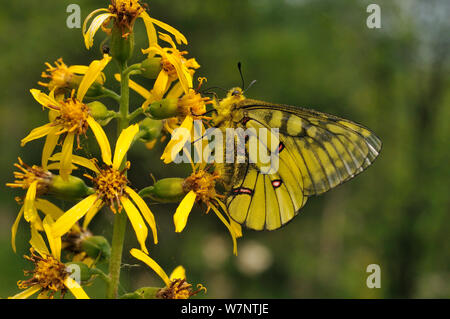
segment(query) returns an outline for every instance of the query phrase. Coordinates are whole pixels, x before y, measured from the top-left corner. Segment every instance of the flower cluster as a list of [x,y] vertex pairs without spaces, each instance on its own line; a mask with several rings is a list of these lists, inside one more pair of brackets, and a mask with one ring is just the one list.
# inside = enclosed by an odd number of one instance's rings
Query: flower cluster
[[[149,256],[148,237],[150,228],[153,244],[158,244],[157,222],[146,201],[180,203],[173,216],[175,232],[182,232],[195,203],[205,207],[207,214],[211,209],[231,234],[233,250],[237,255],[236,239],[242,235],[241,226],[232,220],[223,201],[225,197],[216,187],[222,178],[213,165],[192,164],[192,174],[186,177],[169,177],[157,181],[152,185],[138,191],[126,174],[133,166],[127,154],[136,143],[143,142],[151,150],[156,143],[167,143],[163,152],[154,158],[168,164],[172,162],[174,154],[179,153],[187,140],[194,136],[194,120],[201,121],[201,135],[211,124],[211,118],[207,116],[208,108],[215,105],[216,101],[202,95],[199,88],[207,80],[200,77],[198,86],[194,88],[194,75],[201,65],[181,47],[188,44],[186,37],[176,29],[150,16],[148,7],[139,0],[111,0],[110,4],[89,14],[83,25],[84,44],[88,50],[94,46],[94,38],[100,30],[108,35],[110,51],[87,65],[66,65],[61,58],[52,64],[47,63],[38,83],[44,90],[31,89],[32,96],[47,114],[48,122],[32,130],[21,141],[22,146],[39,139],[44,138],[40,165],[28,165],[20,158],[15,166],[19,171],[14,173],[15,181],[6,185],[24,190],[26,195],[15,197],[21,208],[12,228],[12,248],[16,251],[15,239],[21,219],[26,221],[30,234],[30,255],[25,257],[35,268],[24,272],[30,279],[18,281],[18,286],[22,291],[12,298],[26,298],[37,293],[39,298],[53,298],[57,293],[62,297],[69,291],[77,298],[88,298],[82,286],[93,282],[97,277],[107,282],[106,297],[117,298],[126,221],[130,220],[139,248],[131,249],[130,254],[150,267],[163,279],[164,287],[157,288],[143,287],[125,296],[134,298],[188,298],[200,292],[206,292],[206,288],[199,284],[195,288],[187,282],[184,268],[180,265],[170,276]],[[87,227],[100,211],[115,217],[111,244],[103,237],[92,234]],[[138,19],[143,20],[149,44],[139,52],[139,63],[129,64],[134,55],[134,26]],[[114,64],[118,67],[114,78],[120,82],[120,93],[106,87],[108,80],[103,71]],[[129,89],[136,91],[143,99],[140,105],[133,107],[129,102]],[[133,76],[153,80],[151,88],[129,78]],[[104,273],[96,266],[103,262],[109,263],[109,274]],[[110,123],[116,123],[116,139],[108,135]],[[177,128],[187,129],[192,134],[183,136]],[[113,139],[115,147],[113,152],[110,144]],[[62,200],[64,204],[65,210],[59,207]]]

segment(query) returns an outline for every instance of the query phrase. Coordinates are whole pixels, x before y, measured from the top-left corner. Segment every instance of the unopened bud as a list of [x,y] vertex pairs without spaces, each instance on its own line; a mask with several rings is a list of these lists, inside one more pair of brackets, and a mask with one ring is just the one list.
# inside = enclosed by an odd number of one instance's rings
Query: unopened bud
[[174,202],[178,202],[182,200],[186,193],[183,189],[184,178],[165,178],[158,181],[152,186],[147,187],[141,190],[138,194],[142,197],[148,197],[158,202],[165,203]]
[[69,272],[71,277],[76,281],[80,281],[84,282],[89,280],[93,274],[90,269],[85,263],[81,262],[69,262],[65,264],[66,266],[66,270]]
[[54,175],[49,185],[49,192],[56,197],[67,200],[75,200],[83,198],[88,196],[94,193],[93,189],[87,186],[83,180],[75,176],[69,175],[67,180],[65,180],[59,175]]
[[147,143],[152,141],[159,137],[161,134],[163,124],[161,120],[156,120],[149,118],[145,118],[144,120],[140,122],[139,127],[142,132],[141,139],[144,143]]
[[95,101],[88,104],[87,104],[89,108],[90,114],[94,119],[102,125],[106,125],[114,116],[115,112],[113,111],[108,110],[108,108],[102,103],[98,101]]
[[165,119],[177,116],[178,114],[178,99],[174,98],[166,98],[168,99],[163,99],[159,101],[153,102],[149,107],[148,111],[153,118],[154,119]]
[[162,68],[161,63],[161,58],[159,57],[149,57],[141,63],[141,75],[146,78],[151,79],[156,79],[160,72]]
[[84,239],[81,243],[81,248],[90,258],[96,259],[100,262],[108,260],[111,254],[111,248],[109,243],[104,236],[91,236]]
[[135,293],[140,296],[140,299],[156,299],[156,296],[159,290],[161,290],[161,288],[155,287],[143,287],[136,290]]

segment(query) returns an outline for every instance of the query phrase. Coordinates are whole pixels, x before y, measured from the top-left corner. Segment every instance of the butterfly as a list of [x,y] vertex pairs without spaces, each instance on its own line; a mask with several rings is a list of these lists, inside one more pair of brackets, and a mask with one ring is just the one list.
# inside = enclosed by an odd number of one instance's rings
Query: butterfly
[[[238,223],[255,230],[276,230],[293,219],[305,204],[308,198],[314,195],[319,195],[353,178],[371,165],[380,152],[382,145],[381,140],[372,132],[360,124],[335,116],[305,108],[281,105],[245,98],[241,88],[234,88],[228,92],[227,96],[216,103],[216,113],[213,117],[214,125],[223,131],[230,128],[254,129],[255,134],[245,141],[245,156],[247,160],[243,162],[234,161],[217,164],[227,192],[225,202],[231,218]],[[278,158],[278,170],[262,172],[260,160],[249,161],[251,154],[249,146],[252,141],[267,149],[268,154],[276,151]],[[275,149],[262,139],[258,132],[262,128],[270,129],[278,128],[278,137],[269,137],[276,142]],[[232,139],[231,143],[237,144],[239,139]]]

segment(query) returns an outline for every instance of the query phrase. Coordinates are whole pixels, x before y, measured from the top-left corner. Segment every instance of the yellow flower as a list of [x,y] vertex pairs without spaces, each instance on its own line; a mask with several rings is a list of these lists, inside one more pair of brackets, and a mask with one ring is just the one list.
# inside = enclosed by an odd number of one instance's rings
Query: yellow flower
[[[114,23],[122,32],[122,37],[127,38],[129,34],[133,31],[134,24],[137,18],[141,18],[144,22],[146,28],[149,45],[151,45],[157,42],[157,37],[154,25],[156,25],[174,35],[179,44],[183,43],[187,44],[186,38],[179,31],[167,24],[149,16],[144,5],[141,5],[139,0],[112,0],[110,5],[106,8],[98,9],[90,13],[84,22],[82,32],[84,37],[86,49],[90,49],[93,45],[94,36],[100,27],[109,34],[112,31],[106,28],[106,27],[112,19]],[[89,20],[94,17],[95,17],[87,30],[86,30]]]
[[156,42],[147,49],[142,51],[151,57],[157,55],[161,56],[161,66],[162,68],[154,84],[154,86],[151,92],[151,98],[155,101],[160,100],[170,86],[172,82],[178,79],[184,92],[188,93],[190,88],[192,88],[192,77],[195,72],[200,66],[194,58],[187,59],[183,56],[189,52],[185,51],[179,51],[169,35],[160,32],[160,39],[169,43],[172,47],[162,48]]
[[188,283],[187,284],[185,270],[181,265],[175,268],[169,277],[161,267],[150,257],[145,253],[140,250],[136,249],[131,249],[130,254],[146,264],[159,275],[164,282],[166,287],[160,289],[156,294],[156,298],[161,299],[187,299],[201,291],[207,292],[207,289],[203,285],[199,284],[197,286],[197,290],[195,291],[192,290],[192,285]]
[[[227,228],[232,238],[233,244],[233,253],[237,256],[237,244],[236,239],[242,236],[241,226],[229,217],[227,208],[221,200],[224,196],[217,193],[215,188],[216,186],[216,180],[220,178],[217,172],[209,173],[201,163],[197,168],[193,165],[193,173],[183,182],[183,189],[187,194],[182,200],[177,208],[173,218],[176,232],[182,232],[186,226],[189,215],[195,203],[196,202],[207,206],[206,214],[212,209],[217,216]],[[220,208],[227,217],[226,219],[220,211]]]
[[[164,150],[161,158],[166,165],[172,162],[177,154],[181,151],[188,139],[195,143],[195,136],[204,136],[206,130],[202,122],[200,128],[201,132],[194,131],[197,129],[194,125],[194,120],[206,120],[210,118],[205,116],[206,110],[206,104],[212,103],[211,99],[202,97],[199,93],[191,89],[189,93],[178,99],[179,116],[177,117],[178,121],[182,125],[178,125],[171,121],[164,121],[164,128],[172,135],[170,140]],[[184,119],[181,121],[184,116]]]
[[[16,251],[15,240],[19,223],[23,216],[27,222],[29,222],[31,227],[39,231],[43,231],[43,226],[42,221],[38,213],[39,210],[46,215],[50,215],[54,220],[63,214],[62,210],[52,203],[44,199],[38,198],[38,197],[47,193],[48,192],[54,176],[50,171],[45,170],[41,167],[34,165],[30,167],[21,160],[21,158],[18,158],[19,163],[14,164],[14,166],[21,170],[18,172],[14,172],[15,179],[14,183],[7,183],[6,186],[14,188],[21,188],[27,191],[24,200],[23,199],[24,204],[21,208],[11,230],[11,242],[14,253]],[[48,166],[48,169],[53,169],[59,166],[55,163]],[[17,201],[21,201],[21,198],[16,198]]]
[[30,241],[31,247],[31,256],[25,256],[26,259],[34,263],[35,267],[34,271],[25,271],[25,275],[33,275],[30,279],[18,282],[18,287],[25,290],[11,297],[13,299],[25,299],[40,291],[38,298],[53,298],[54,294],[59,291],[63,297],[69,289],[77,299],[90,299],[81,286],[75,280],[71,278],[65,264],[60,261],[61,247],[61,238],[52,236],[51,229],[54,222],[50,216],[47,216],[42,223],[45,230],[51,251],[50,253],[44,240],[37,230],[31,228],[32,236]]
[[90,114],[88,106],[82,102],[87,91],[94,81],[97,79],[101,72],[111,59],[107,54],[103,59],[94,61],[91,63],[78,88],[76,98],[73,91],[70,98],[60,101],[55,98],[53,92],[48,95],[36,89],[31,90],[33,97],[42,105],[50,109],[55,118],[49,123],[34,129],[21,142],[22,146],[31,141],[46,136],[46,139],[42,154],[42,167],[46,168],[48,161],[56,146],[61,135],[65,134],[64,140],[62,144],[62,153],[60,173],[63,179],[67,179],[72,171],[71,167],[73,146],[75,135],[79,144],[79,135],[85,135],[90,126],[99,144],[107,140],[105,133],[101,127]]
[[[62,93],[64,89],[70,89],[74,88],[74,85],[78,85],[80,82],[80,75],[85,75],[88,69],[88,66],[80,65],[76,65],[68,66],[63,62],[62,58],[61,58],[54,62],[55,66],[53,66],[49,63],[45,63],[47,67],[46,71],[41,73],[41,77],[45,79],[49,79],[49,82],[47,83],[39,81],[38,84],[42,86],[47,87],[49,91],[53,91],[57,94]],[[105,75],[101,72],[95,81],[102,85],[103,85],[105,81]]]
[[[68,232],[71,227],[80,219],[85,216],[83,227],[86,228],[90,221],[105,204],[109,206],[114,213],[121,213],[123,207],[134,229],[142,250],[147,251],[145,243],[148,234],[148,230],[142,217],[146,220],[152,230],[155,244],[157,243],[157,232],[154,216],[144,201],[132,188],[128,186],[129,181],[126,177],[125,172],[130,168],[130,163],[126,162],[122,170],[122,163],[136,135],[139,131],[139,125],[135,124],[122,131],[117,141],[114,156],[112,157],[108,140],[101,142],[102,152],[103,166],[101,167],[94,162],[82,157],[74,157],[74,164],[83,166],[95,172],[97,177],[86,176],[93,181],[94,185],[95,193],[87,197],[67,211],[54,224],[53,229],[55,236],[61,236]],[[51,158],[55,160],[63,157],[60,153]]]
[[[161,158],[165,164],[172,162],[174,158],[183,147],[189,138],[194,139],[195,133],[194,120],[209,120],[211,117],[204,116],[207,104],[214,104],[210,98],[202,96],[198,91],[202,83],[207,80],[204,78],[199,78],[199,87],[195,90],[190,88],[186,93],[179,81],[170,90],[165,97],[165,100],[176,100],[176,117],[172,117],[164,120],[164,124],[163,128],[172,135],[171,139],[164,150]],[[146,89],[130,79],[129,86],[132,89],[146,99],[142,107],[146,110],[149,104],[156,101],[152,92]],[[205,129],[202,122],[201,128],[202,132],[197,132],[203,136]],[[120,81],[120,76],[116,73],[116,79]],[[173,133],[177,127],[181,129]],[[150,113],[152,113],[152,107],[150,107]],[[188,131],[191,134],[183,134]],[[159,109],[157,105],[156,110]]]

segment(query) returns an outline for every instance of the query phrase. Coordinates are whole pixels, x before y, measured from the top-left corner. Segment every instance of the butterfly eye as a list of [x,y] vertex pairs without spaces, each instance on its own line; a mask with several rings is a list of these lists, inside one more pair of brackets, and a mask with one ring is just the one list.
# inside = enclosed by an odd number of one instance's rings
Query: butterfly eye
[[241,91],[237,89],[233,91],[231,95],[234,96],[236,96],[241,95]]

